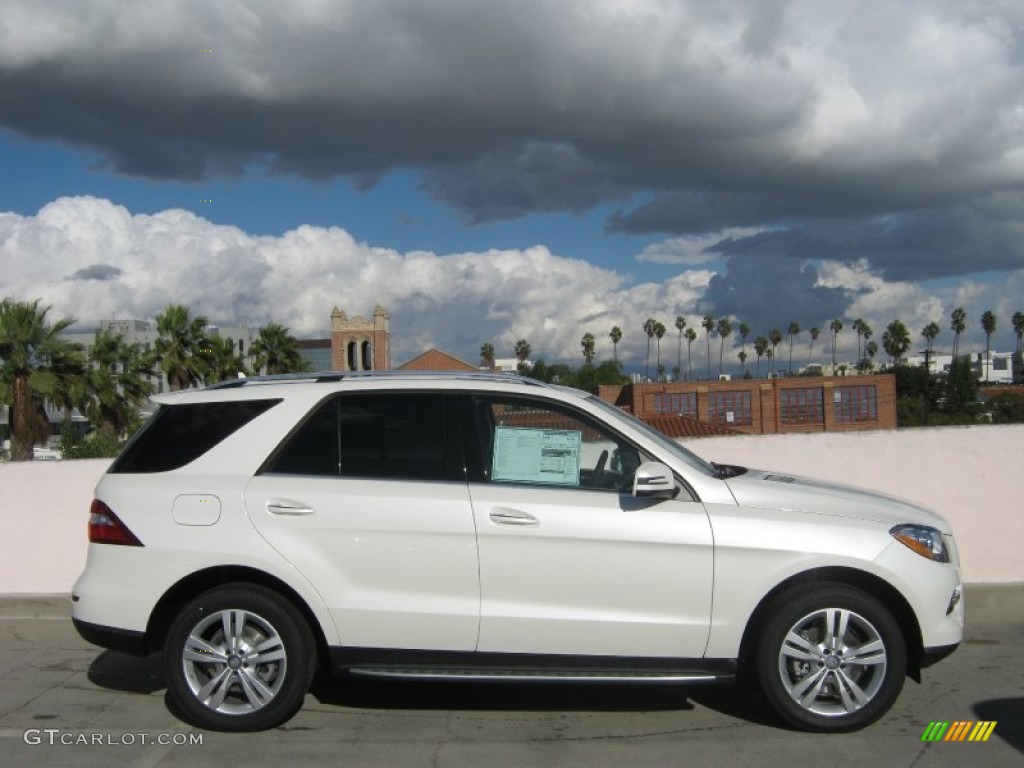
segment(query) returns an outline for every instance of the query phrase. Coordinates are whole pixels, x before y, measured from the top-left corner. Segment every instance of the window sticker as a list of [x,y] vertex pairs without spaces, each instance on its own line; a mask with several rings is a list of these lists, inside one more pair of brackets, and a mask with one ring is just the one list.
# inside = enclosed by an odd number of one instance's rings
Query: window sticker
[[582,432],[577,430],[555,430],[497,426],[495,430],[495,439],[492,477],[494,481],[521,482],[555,485],[578,486],[582,445]]

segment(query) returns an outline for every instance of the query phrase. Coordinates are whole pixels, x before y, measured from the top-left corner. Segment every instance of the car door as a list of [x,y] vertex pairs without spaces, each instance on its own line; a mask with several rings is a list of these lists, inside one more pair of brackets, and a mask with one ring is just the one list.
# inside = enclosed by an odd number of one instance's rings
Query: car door
[[478,533],[481,587],[480,651],[520,653],[700,658],[706,648],[711,610],[713,551],[710,523],[701,503],[689,499],[643,500],[631,496],[633,474],[646,455],[591,416],[552,401],[516,396],[482,394],[469,396],[468,412],[477,440],[472,447],[470,494]]
[[479,583],[474,521],[465,476],[461,443],[450,397],[434,391],[335,395],[319,405],[267,461],[245,490],[245,506],[256,528],[320,593],[336,622],[343,643],[350,647],[472,651],[476,647],[479,613]]

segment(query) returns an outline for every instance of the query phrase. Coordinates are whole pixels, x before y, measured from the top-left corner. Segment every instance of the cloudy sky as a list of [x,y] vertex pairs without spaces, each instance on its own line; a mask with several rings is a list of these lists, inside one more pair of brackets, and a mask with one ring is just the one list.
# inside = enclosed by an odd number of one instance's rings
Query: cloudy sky
[[[939,349],[950,347],[949,312],[960,305],[968,312],[967,347],[981,348],[980,314],[991,308],[999,319],[994,348],[1012,349],[1011,314],[1024,308],[1024,6],[1015,0],[793,0],[632,0],[291,0],[138,0],[4,0],[0,21],[0,296],[41,299],[88,327],[111,317],[150,318],[169,303],[184,303],[218,324],[284,322],[300,335],[323,335],[332,306],[367,315],[378,302],[391,310],[396,363],[435,345],[472,360],[487,340],[508,356],[517,337],[530,339],[535,357],[579,361],[579,336],[594,332],[600,356],[610,356],[609,329],[622,326],[621,357],[642,364],[644,317],[698,323],[704,313],[748,322],[755,335],[796,322],[804,329],[862,317],[880,331],[897,317],[915,334],[931,319],[940,322]],[[856,337],[847,329],[839,343],[852,356]]]

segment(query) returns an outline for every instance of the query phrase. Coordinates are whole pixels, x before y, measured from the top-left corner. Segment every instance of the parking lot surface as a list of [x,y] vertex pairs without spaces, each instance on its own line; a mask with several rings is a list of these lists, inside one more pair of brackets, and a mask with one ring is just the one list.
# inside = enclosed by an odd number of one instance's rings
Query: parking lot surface
[[[660,687],[576,685],[384,683],[325,677],[317,680],[301,711],[282,727],[263,733],[229,734],[199,731],[179,721],[168,711],[158,657],[141,659],[95,648],[79,638],[67,618],[0,618],[0,765],[7,766],[287,766],[323,765],[382,768],[524,766],[817,766],[871,768],[890,766],[1024,766],[1024,621],[1014,619],[970,626],[967,642],[950,658],[925,671],[922,685],[908,680],[900,699],[885,719],[858,733],[823,736],[794,732],[779,724],[754,694],[737,687]],[[986,742],[921,742],[925,729],[932,721],[997,721]]]

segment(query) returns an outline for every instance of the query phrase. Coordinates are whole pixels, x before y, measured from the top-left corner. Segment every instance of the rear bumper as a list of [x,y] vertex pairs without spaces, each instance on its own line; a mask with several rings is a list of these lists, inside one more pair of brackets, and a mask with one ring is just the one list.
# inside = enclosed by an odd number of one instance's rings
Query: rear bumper
[[73,618],[73,625],[83,639],[90,643],[107,649],[140,656],[146,655],[148,651],[144,633],[100,625]]

